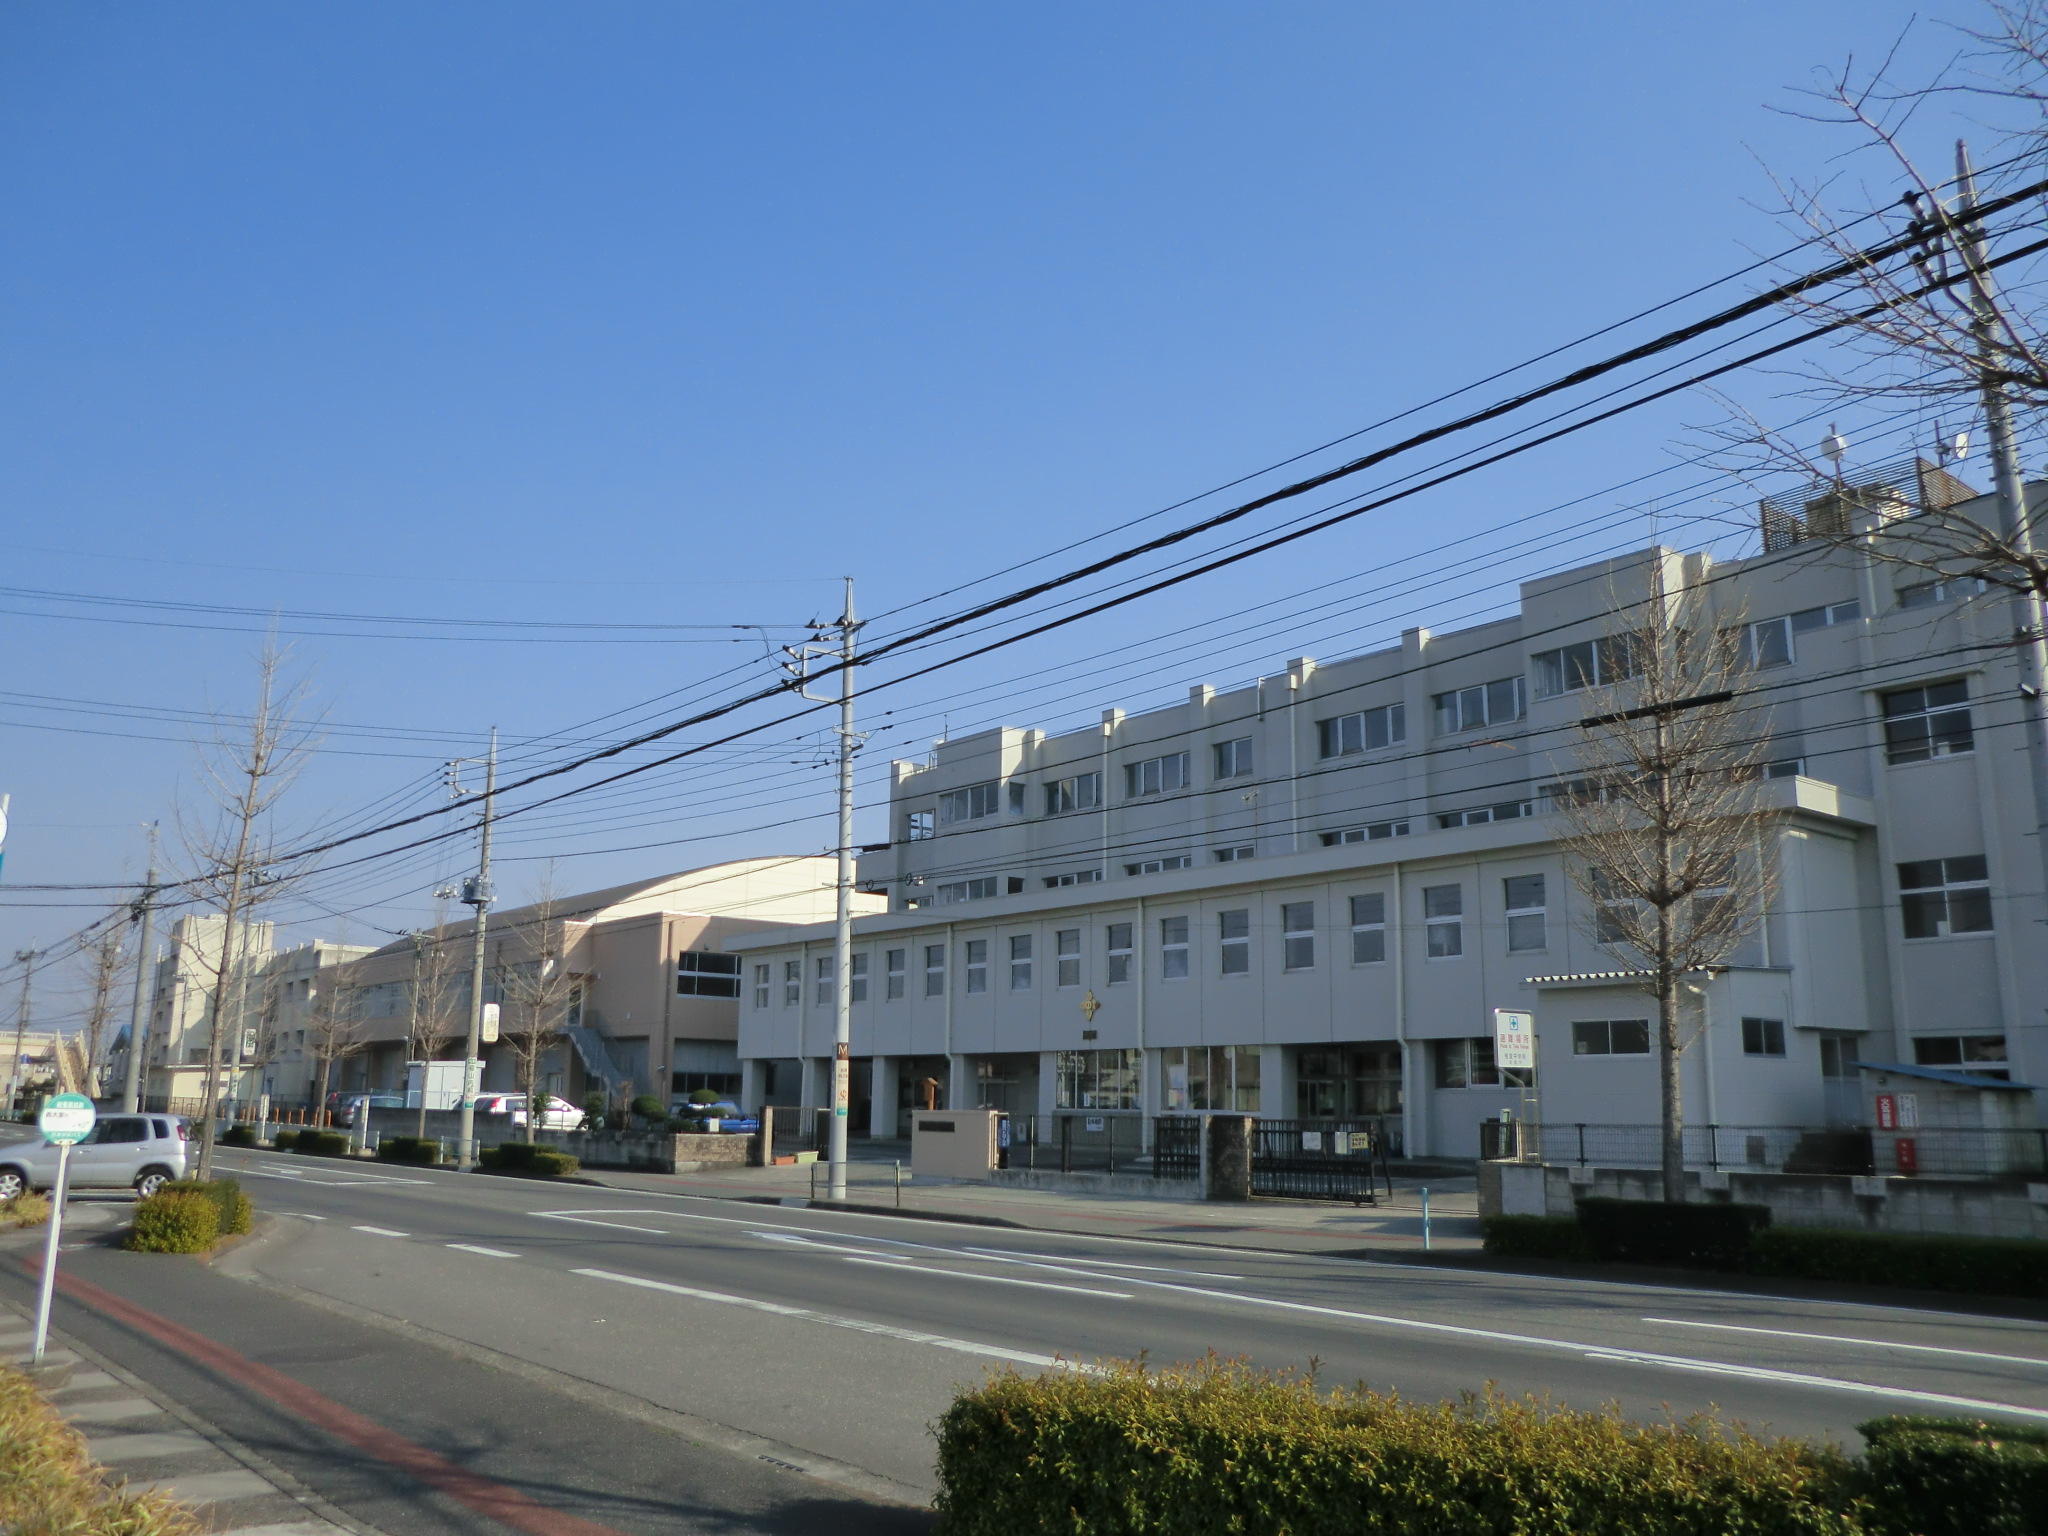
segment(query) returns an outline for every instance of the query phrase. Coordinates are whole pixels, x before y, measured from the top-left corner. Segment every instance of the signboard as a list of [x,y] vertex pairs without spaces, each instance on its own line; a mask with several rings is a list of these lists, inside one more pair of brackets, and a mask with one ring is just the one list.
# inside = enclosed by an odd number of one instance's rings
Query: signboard
[[496,1043],[500,1037],[500,1017],[501,1005],[497,1003],[486,1003],[482,1005],[479,1036],[480,1043]]
[[1891,1094],[1877,1094],[1874,1099],[1876,1125],[1879,1130],[1889,1131],[1898,1129],[1897,1102],[1896,1096]]
[[850,1070],[849,1047],[845,1044],[839,1044],[833,1066],[833,1110],[835,1117],[844,1118],[848,1115],[850,1096]]
[[46,1143],[63,1146],[74,1145],[90,1134],[96,1122],[96,1111],[92,1101],[85,1096],[73,1093],[53,1095],[45,1102],[39,1115],[38,1126]]
[[1896,1096],[1898,1128],[1904,1130],[1918,1129],[1917,1094],[1901,1093]]
[[1900,1136],[1895,1143],[1895,1159],[1898,1172],[1902,1174],[1913,1174],[1918,1172],[1917,1143],[1915,1138]]
[[1533,1013],[1502,1009],[1494,1009],[1493,1013],[1496,1065],[1503,1070],[1533,1070],[1535,1066],[1535,1039]]

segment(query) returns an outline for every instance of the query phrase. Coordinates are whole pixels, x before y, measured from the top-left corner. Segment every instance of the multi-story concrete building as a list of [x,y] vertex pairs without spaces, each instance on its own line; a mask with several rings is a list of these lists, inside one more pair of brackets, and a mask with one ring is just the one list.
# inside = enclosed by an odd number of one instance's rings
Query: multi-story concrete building
[[[1220,689],[1193,686],[1185,703],[1062,733],[1006,727],[939,743],[928,761],[894,765],[889,846],[862,859],[862,885],[889,894],[890,911],[859,919],[853,962],[856,1122],[894,1135],[920,1081],[953,1106],[1129,1115],[1228,1107],[1276,1117],[1394,1114],[1410,1153],[1474,1154],[1481,1120],[1532,1108],[1548,1122],[1651,1123],[1658,1117],[1650,999],[1597,942],[1567,875],[1549,788],[1564,780],[1616,606],[1690,588],[1746,638],[1756,705],[1772,739],[1766,847],[1780,877],[1763,922],[1726,967],[1699,978],[1683,1081],[1689,1120],[1755,1127],[1854,1123],[1866,1113],[1858,1063],[1893,1062],[2022,1082],[2048,1082],[2048,946],[2034,790],[2005,600],[1779,529],[1770,553],[1727,564],[1662,548],[1524,583],[1514,616],[1447,634],[1408,630],[1398,646]],[[728,945],[745,963],[739,1042],[748,1099],[824,1103],[834,1007],[829,924],[743,934]],[[1540,1047],[1536,1105],[1494,1065],[1491,1010],[1532,1011]]]
[[314,940],[272,953],[260,971],[261,994],[253,1075],[258,1091],[278,1105],[306,1103],[314,1096],[319,1070],[321,990],[338,968],[372,954],[375,947]]
[[[218,913],[183,916],[173,924],[168,944],[155,959],[143,1052],[142,1095],[148,1107],[183,1109],[198,1103],[203,1095],[212,1019],[213,1001],[225,925]],[[238,922],[224,1009],[229,1024],[223,1040],[218,1092],[223,1103],[250,1098],[260,1089],[255,1066],[260,1058],[265,994],[264,975],[273,955],[274,933],[269,922]],[[125,1039],[111,1064],[112,1082],[125,1073]]]

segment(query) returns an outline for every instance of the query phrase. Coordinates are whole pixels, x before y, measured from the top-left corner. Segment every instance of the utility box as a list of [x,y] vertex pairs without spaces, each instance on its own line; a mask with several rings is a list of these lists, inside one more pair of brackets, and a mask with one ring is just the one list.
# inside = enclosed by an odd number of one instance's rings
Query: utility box
[[998,1123],[1002,1116],[998,1110],[912,1110],[912,1170],[915,1176],[985,1180],[998,1165]]
[[465,1062],[461,1060],[407,1063],[406,1108],[411,1109],[446,1110],[460,1108],[463,1087]]

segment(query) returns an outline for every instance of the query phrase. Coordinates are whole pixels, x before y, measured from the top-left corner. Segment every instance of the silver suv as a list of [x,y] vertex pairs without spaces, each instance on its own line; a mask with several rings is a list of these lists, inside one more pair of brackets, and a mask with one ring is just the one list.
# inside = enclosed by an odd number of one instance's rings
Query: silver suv
[[[189,1133],[186,1121],[178,1116],[114,1114],[99,1119],[89,1136],[73,1148],[69,1177],[71,1189],[132,1188],[145,1199],[168,1182],[187,1177]],[[48,1189],[55,1181],[58,1147],[39,1141],[0,1145],[0,1202],[12,1198],[27,1188]]]

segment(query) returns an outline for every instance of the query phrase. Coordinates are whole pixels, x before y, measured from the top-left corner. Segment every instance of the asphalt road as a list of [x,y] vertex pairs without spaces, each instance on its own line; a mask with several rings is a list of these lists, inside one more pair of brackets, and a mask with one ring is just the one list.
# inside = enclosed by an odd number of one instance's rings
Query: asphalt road
[[[2048,1324],[2004,1317],[1125,1241],[228,1152],[271,1226],[211,1267],[89,1248],[65,1256],[70,1271],[287,1373],[390,1428],[618,1530],[916,1529],[919,1517],[875,1500],[924,1501],[933,1489],[931,1423],[957,1390],[995,1368],[1139,1356],[1163,1363],[1217,1353],[1287,1366],[1431,1400],[1485,1386],[1654,1419],[1712,1407],[1755,1428],[1855,1443],[1856,1422],[1886,1412],[1963,1412],[2048,1422]],[[312,1486],[393,1535],[495,1527],[421,1524],[334,1480],[365,1475],[329,1446]],[[92,1317],[69,1305],[59,1320],[88,1338]]]

